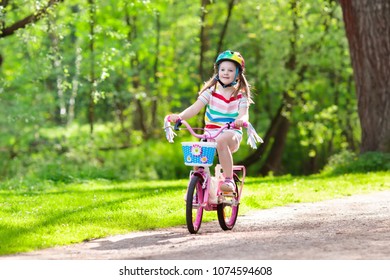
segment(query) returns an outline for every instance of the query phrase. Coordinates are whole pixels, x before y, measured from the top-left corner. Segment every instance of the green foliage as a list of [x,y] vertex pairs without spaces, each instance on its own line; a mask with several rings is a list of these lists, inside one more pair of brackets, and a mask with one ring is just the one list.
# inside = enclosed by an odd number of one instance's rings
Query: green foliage
[[[321,169],[329,156],[344,149],[357,150],[360,135],[349,54],[343,24],[341,10],[336,1],[298,1],[294,12],[288,0],[270,1],[245,0],[236,2],[227,23],[228,9],[226,1],[213,1],[205,8],[206,14],[205,23],[200,22],[200,3],[196,1],[142,1],[108,0],[96,2],[93,16],[88,2],[71,0],[61,2],[39,21],[19,30],[13,35],[0,39],[0,54],[2,58],[0,69],[0,125],[2,129],[0,137],[0,174],[2,178],[30,175],[58,180],[81,177],[124,178],[142,176],[139,178],[164,178],[170,175],[143,151],[155,148],[167,153],[160,157],[176,166],[172,173],[183,175],[183,166],[176,162],[176,152],[155,140],[164,138],[158,131],[165,114],[181,111],[196,99],[199,88],[211,72],[219,43],[222,49],[236,49],[243,53],[246,61],[246,75],[253,88],[255,104],[251,106],[250,120],[262,137],[266,133],[285,93],[294,99],[293,111],[284,113],[291,123],[283,156],[284,173],[309,174]],[[7,27],[45,5],[46,1],[17,0],[0,12],[1,20]],[[95,127],[93,134],[85,130],[75,141],[47,138],[41,131],[55,127],[60,131],[65,126],[80,126],[91,121],[91,111]],[[205,29],[204,50],[200,53],[200,30],[202,24]],[[237,157],[243,159],[253,151],[244,148]],[[204,77],[200,77],[200,54],[203,58]],[[146,145],[137,150],[142,138]],[[143,169],[130,168],[128,162]],[[311,161],[317,162],[314,167],[308,167]],[[100,149],[108,146],[112,148],[104,152]],[[107,127],[100,132],[99,126]],[[120,151],[123,146],[131,147]]]
[[324,174],[336,174],[359,173],[363,173],[381,171],[390,171],[390,154],[386,153],[372,152],[368,152],[363,154],[357,155],[350,151],[346,150],[329,158],[328,164],[324,167]]
[[16,180],[32,181],[49,180],[55,182],[68,182],[93,179],[124,180],[157,179],[173,179],[186,177],[190,169],[183,164],[180,140],[171,145],[166,141],[144,141],[134,132],[130,142],[135,144],[118,149],[121,144],[111,140],[116,139],[114,131],[107,130],[107,126],[100,125],[95,127],[95,139],[89,139],[87,125],[59,129],[55,128],[42,130],[38,143],[45,143],[38,146],[37,150],[19,154],[10,161],[5,161],[2,172],[5,178],[20,178]]

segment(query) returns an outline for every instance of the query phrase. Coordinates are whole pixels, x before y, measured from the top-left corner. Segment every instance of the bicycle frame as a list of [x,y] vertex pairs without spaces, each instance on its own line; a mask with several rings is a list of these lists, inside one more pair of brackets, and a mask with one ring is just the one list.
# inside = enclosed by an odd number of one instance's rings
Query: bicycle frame
[[[205,189],[204,196],[204,200],[201,206],[207,211],[215,211],[218,204],[225,202],[227,201],[222,201],[224,197],[229,195],[227,192],[222,192],[219,188],[223,180],[219,180],[218,185],[216,191],[216,198],[217,198],[216,202],[210,201],[211,181],[214,178],[208,168],[203,167],[199,166],[197,171],[190,171],[189,182],[193,176],[197,176],[201,178],[202,182],[202,189]],[[245,166],[241,165],[233,165],[233,172],[242,172],[239,177],[240,179],[240,186],[237,186],[237,196],[234,203],[239,205],[246,175],[246,170]],[[221,169],[220,164],[215,165],[215,170]]]

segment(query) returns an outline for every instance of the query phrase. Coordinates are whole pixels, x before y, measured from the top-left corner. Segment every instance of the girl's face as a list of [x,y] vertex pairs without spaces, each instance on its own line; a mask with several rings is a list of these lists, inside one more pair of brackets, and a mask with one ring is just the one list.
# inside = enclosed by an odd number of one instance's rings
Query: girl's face
[[233,82],[236,75],[236,65],[234,62],[230,61],[223,61],[219,66],[218,73],[220,81],[224,84],[229,84]]

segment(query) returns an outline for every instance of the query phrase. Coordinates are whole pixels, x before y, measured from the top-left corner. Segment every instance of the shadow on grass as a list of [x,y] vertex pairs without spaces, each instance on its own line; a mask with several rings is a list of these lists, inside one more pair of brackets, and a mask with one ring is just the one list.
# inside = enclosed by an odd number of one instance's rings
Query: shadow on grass
[[[11,201],[16,204],[22,201],[39,196],[42,201],[49,200],[54,196],[67,195],[63,199],[59,198],[59,203],[65,203],[73,197],[78,198],[87,197],[86,201],[89,205],[86,206],[76,202],[73,206],[63,206],[71,208],[61,210],[57,208],[49,215],[34,222],[26,223],[16,226],[12,226],[12,215],[17,212],[20,219],[20,213],[27,212],[28,209],[19,208],[15,208],[8,202],[9,209],[3,207],[2,212],[7,214],[8,217],[3,217],[3,221],[10,220],[10,224],[6,225],[0,219],[0,255],[16,253],[22,251],[29,251],[62,244],[55,244],[49,241],[44,245],[44,240],[36,242],[36,240],[30,242],[25,240],[32,239],[34,234],[45,234],[45,229],[59,227],[63,224],[90,225],[102,223],[109,217],[98,217],[91,215],[89,223],[88,221],[90,214],[97,209],[108,209],[103,213],[114,213],[117,208],[119,212],[127,206],[122,204],[130,201],[129,206],[130,211],[131,201],[134,201],[164,194],[174,193],[186,189],[180,184],[175,184],[168,186],[146,186],[138,187],[135,183],[130,186],[126,186],[89,189],[87,187],[63,189],[51,189],[47,192],[43,191],[16,191],[0,192],[0,204],[6,205],[8,199],[13,196],[18,198]],[[37,211],[37,215],[41,210],[35,200],[31,209]],[[103,200],[99,202],[91,200],[91,197],[97,197],[101,196]],[[98,234],[95,236],[90,236],[85,239],[103,237]],[[43,211],[50,214],[50,209],[44,208]],[[71,242],[79,242],[84,241],[75,239]],[[117,196],[120,198],[110,197],[111,195]],[[129,211],[129,223],[131,223],[130,215]],[[150,228],[155,228],[151,223]],[[47,234],[52,234],[47,230]],[[131,230],[131,226],[129,226],[129,231]]]

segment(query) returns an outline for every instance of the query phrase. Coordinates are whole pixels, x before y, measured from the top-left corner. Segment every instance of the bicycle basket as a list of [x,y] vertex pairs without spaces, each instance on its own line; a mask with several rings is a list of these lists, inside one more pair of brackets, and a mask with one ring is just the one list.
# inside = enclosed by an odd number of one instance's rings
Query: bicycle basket
[[185,165],[192,166],[212,166],[216,150],[217,142],[182,142],[182,148],[184,156],[184,161]]

